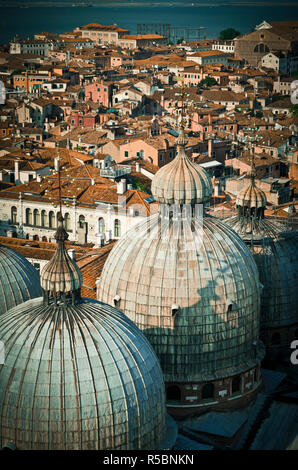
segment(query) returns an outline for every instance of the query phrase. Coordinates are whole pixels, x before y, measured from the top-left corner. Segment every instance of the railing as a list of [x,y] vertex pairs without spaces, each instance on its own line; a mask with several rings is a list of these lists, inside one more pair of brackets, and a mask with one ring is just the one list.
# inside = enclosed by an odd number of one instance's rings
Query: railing
[[123,176],[127,174],[131,173],[132,167],[130,166],[116,166],[116,167],[105,169],[101,169],[100,172],[100,176],[110,178],[115,178]]

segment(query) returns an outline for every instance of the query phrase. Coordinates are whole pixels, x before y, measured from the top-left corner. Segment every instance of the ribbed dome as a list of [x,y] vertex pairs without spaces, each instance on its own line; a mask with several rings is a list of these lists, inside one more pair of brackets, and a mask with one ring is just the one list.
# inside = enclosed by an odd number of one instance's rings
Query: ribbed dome
[[59,221],[59,226],[55,236],[58,246],[54,256],[44,267],[41,273],[41,285],[44,290],[53,293],[57,293],[61,292],[63,293],[76,291],[81,288],[82,282],[82,278],[81,273],[76,263],[71,259],[66,250],[63,242],[69,237],[63,226],[63,221],[62,217]]
[[249,186],[241,190],[236,199],[236,205],[241,207],[250,208],[260,209],[265,208],[267,203],[265,193],[254,184],[254,178],[251,179]]
[[13,250],[0,244],[0,315],[4,313],[11,308],[24,302],[32,298],[39,297],[41,293],[40,281],[38,272],[28,260]]
[[237,234],[227,226],[214,218],[210,217],[186,219],[181,221],[171,218],[167,221],[157,213],[128,232],[118,241],[108,257],[98,284],[97,298],[112,305],[117,298],[119,308],[144,332],[154,348],[161,363],[166,382],[190,382],[210,380],[238,373],[256,364],[261,356],[261,346],[254,348],[253,344],[258,345],[259,329],[260,286],[257,267],[249,250]]
[[259,271],[260,281],[263,286],[261,300],[261,326],[263,329],[286,326],[298,323],[297,298],[298,268],[298,238],[296,232],[291,232],[288,226],[273,219],[257,218],[250,220],[240,215],[225,219],[225,223],[238,233],[251,249]]
[[4,342],[6,351],[5,364],[0,367],[0,448],[8,441],[16,445],[18,449],[115,449],[119,450],[154,449],[164,445],[162,441],[168,437],[167,448],[171,448],[175,434],[168,435],[167,428],[163,377],[156,355],[145,337],[131,321],[117,309],[89,299],[82,299],[78,305],[45,305],[41,298],[32,300],[12,309],[0,318],[0,340]]
[[155,200],[163,204],[175,204],[179,205],[188,204],[195,205],[193,204],[205,203],[209,201],[212,194],[212,184],[209,176],[205,170],[198,165],[192,162],[187,156],[185,152],[185,146],[187,142],[183,129],[181,129],[177,142],[178,146],[178,153],[175,159],[170,163],[162,167],[155,175],[152,181],[151,191]]

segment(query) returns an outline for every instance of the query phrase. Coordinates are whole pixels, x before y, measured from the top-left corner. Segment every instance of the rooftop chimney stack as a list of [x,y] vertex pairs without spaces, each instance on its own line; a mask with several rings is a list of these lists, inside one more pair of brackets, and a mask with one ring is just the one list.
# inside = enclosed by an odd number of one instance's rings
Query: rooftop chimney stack
[[126,181],[126,179],[121,179],[117,184],[117,194],[121,194],[121,195],[125,193],[127,188]]
[[14,165],[15,167],[15,182],[18,182],[19,181],[20,173],[19,175],[20,171],[20,163],[19,161],[15,161]]
[[75,261],[76,257],[75,256],[75,250],[73,249],[69,249],[68,252],[69,255],[72,260]]

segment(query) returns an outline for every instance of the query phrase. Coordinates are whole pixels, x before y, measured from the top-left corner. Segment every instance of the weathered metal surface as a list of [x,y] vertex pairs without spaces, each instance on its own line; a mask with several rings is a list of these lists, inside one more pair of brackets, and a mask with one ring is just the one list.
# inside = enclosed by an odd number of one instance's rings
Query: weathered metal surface
[[39,297],[42,293],[40,285],[39,273],[25,258],[10,248],[0,245],[0,315],[4,313],[11,308],[33,298]]
[[6,350],[5,364],[0,367],[0,447],[10,440],[20,449],[153,449],[159,446],[166,434],[166,415],[163,377],[156,355],[146,338],[128,318],[115,308],[89,299],[82,299],[78,305],[44,305],[41,298],[27,302],[12,309],[0,318],[0,340],[4,342]]
[[298,237],[297,232],[291,231],[291,227],[274,220],[270,220],[265,218],[248,220],[248,219],[239,215],[225,219],[225,222],[238,233],[246,243],[249,249],[251,250],[259,270],[260,281],[263,286],[261,300],[261,327],[265,329],[290,325],[294,324],[298,322],[298,300],[297,296],[298,274]]
[[[169,219],[169,227],[163,230],[164,218],[157,214],[130,231],[118,242],[111,252],[105,264],[98,286],[97,295],[99,299],[112,305],[115,297],[120,296],[119,307],[147,336],[160,360],[166,382],[185,382],[210,380],[235,374],[254,366],[259,360],[260,287],[258,271],[252,255],[240,237],[228,226],[212,217],[205,217],[201,220],[194,217],[190,222],[178,222],[181,226],[181,233],[178,237],[174,218]],[[172,305],[179,306],[178,312],[173,315]]]
[[247,187],[242,190],[238,195],[236,201],[236,205],[242,207],[246,206],[250,208],[254,208],[256,209],[261,208],[265,208],[266,206],[266,198],[265,194],[262,190],[255,186],[254,181],[255,180],[251,180],[251,184]]

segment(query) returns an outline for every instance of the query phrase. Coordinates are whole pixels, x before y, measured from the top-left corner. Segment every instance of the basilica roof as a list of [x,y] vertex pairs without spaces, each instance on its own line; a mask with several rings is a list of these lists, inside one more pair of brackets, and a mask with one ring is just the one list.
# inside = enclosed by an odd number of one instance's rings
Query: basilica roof
[[102,274],[98,282],[97,298],[112,305],[116,300],[119,307],[145,334],[153,346],[161,363],[166,382],[210,380],[238,373],[252,366],[259,354],[252,345],[258,343],[259,331],[259,313],[261,289],[257,267],[249,250],[237,234],[229,227],[213,217],[193,218],[189,221],[173,217],[167,220],[157,213],[133,228],[120,239],[112,250],[104,266]]
[[11,308],[22,303],[32,298],[39,297],[41,293],[40,281],[38,272],[29,261],[14,250],[0,244],[0,315],[4,313]]
[[82,277],[76,262],[68,256],[65,245],[68,235],[63,225],[63,217],[60,215],[58,228],[55,234],[57,249],[52,259],[44,268],[41,274],[43,297],[28,301],[8,311],[0,318],[0,340],[5,344],[5,362],[0,367],[0,447],[9,442],[22,450],[85,449],[100,450],[104,449],[131,450],[171,448],[177,436],[172,424],[169,432],[165,404],[165,388],[161,369],[157,358],[151,346],[141,331],[119,309],[94,300],[81,297]]

